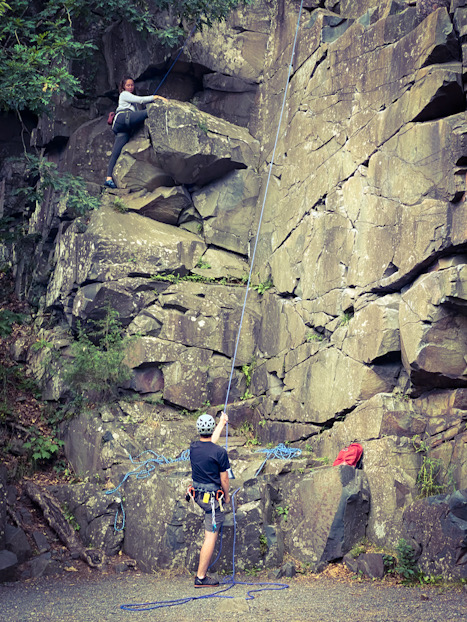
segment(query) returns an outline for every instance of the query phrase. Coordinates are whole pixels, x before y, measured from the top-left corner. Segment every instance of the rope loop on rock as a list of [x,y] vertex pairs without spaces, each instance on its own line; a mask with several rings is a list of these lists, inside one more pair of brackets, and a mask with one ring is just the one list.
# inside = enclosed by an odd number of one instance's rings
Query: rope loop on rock
[[269,449],[259,449],[254,453],[265,453],[266,455],[265,459],[255,474],[255,477],[258,476],[261,471],[266,463],[268,459],[288,459],[301,456],[302,450],[298,448],[291,448],[280,442],[276,447]]
[[[107,496],[116,493],[130,477],[134,476],[138,479],[144,479],[150,476],[158,465],[165,464],[171,464],[184,461],[189,461],[189,449],[185,449],[178,458],[168,458],[151,450],[145,450],[134,459],[130,454],[129,458],[133,465],[137,465],[136,469],[127,472],[117,486],[111,490],[104,491]],[[123,501],[120,499],[116,501],[120,504],[116,512],[114,523],[114,528],[115,532],[120,532],[124,530],[125,526],[125,513],[123,505]],[[149,453],[151,457],[144,460],[140,460],[141,456]],[[120,515],[122,518],[119,526],[119,519]]]

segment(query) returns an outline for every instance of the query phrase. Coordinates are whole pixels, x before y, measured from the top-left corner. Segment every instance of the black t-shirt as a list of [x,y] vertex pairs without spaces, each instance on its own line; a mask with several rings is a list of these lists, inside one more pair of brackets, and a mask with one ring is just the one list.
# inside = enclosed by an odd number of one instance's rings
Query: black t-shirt
[[225,449],[209,441],[198,441],[193,442],[190,446],[190,456],[192,471],[192,477],[193,481],[201,484],[216,484],[219,488],[221,484],[220,477],[220,473],[230,469],[230,465],[227,453]]

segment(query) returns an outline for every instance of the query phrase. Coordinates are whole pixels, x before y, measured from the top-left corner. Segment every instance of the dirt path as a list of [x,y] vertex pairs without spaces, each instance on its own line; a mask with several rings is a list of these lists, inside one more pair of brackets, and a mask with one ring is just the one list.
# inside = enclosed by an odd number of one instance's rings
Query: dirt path
[[[181,622],[196,620],[200,622],[283,622],[402,622],[465,622],[467,618],[467,592],[459,588],[453,589],[431,587],[413,588],[376,582],[341,581],[317,575],[288,579],[289,588],[278,591],[266,591],[256,594],[253,600],[245,600],[249,586],[238,585],[214,598],[200,598],[216,590],[195,590],[190,576],[163,577],[135,572],[104,575],[90,571],[88,577],[68,575],[59,578],[51,577],[0,586],[0,620],[11,622],[116,622],[132,620],[142,621],[153,620]],[[198,598],[181,605],[136,612],[121,610],[120,605],[127,603],[143,603],[186,598]],[[247,581],[258,581],[258,579],[242,578]]]

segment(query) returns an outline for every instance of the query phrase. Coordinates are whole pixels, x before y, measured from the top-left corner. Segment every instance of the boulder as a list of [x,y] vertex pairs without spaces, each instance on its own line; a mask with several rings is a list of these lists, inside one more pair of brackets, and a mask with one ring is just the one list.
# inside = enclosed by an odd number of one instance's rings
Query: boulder
[[284,392],[279,398],[276,408],[283,411],[282,419],[296,420],[300,412],[306,415],[308,422],[323,423],[330,419],[337,413],[355,408],[361,401],[369,399],[378,393],[390,391],[394,387],[399,368],[398,364],[367,366],[352,358],[345,356],[338,348],[328,347],[311,356],[291,369],[284,375]]
[[131,192],[143,192],[151,193],[161,187],[170,187],[176,185],[173,179],[170,175],[157,165],[157,159],[155,155],[150,141],[146,136],[146,131],[141,128],[124,147],[114,169],[113,176],[116,181],[119,188],[127,189]]
[[0,582],[8,582],[15,581],[17,577],[17,570],[18,560],[17,556],[13,553],[7,550],[0,550]]
[[218,181],[213,182],[193,194],[193,201],[196,208],[203,220],[203,232],[206,242],[221,248],[245,255],[248,255],[249,242],[253,225],[254,207],[259,194],[260,182],[259,176],[251,169],[233,171]]
[[93,182],[97,184],[102,184],[105,178],[106,170],[113,146],[114,136],[104,117],[101,117],[82,124],[71,136],[67,144],[64,155],[63,165],[65,169],[75,175],[81,176],[87,181]]
[[447,579],[467,579],[467,489],[457,491],[450,495],[440,495],[417,501],[405,510],[403,518],[406,532],[408,537],[413,539],[421,548],[421,554],[418,560],[419,567],[427,575],[441,575]]
[[371,541],[382,546],[390,546],[395,547],[403,533],[403,515],[405,508],[415,501],[418,495],[418,490],[416,482],[421,463],[421,456],[415,452],[412,441],[404,437],[387,436],[382,438],[364,443],[364,468],[371,492],[371,510],[368,520],[366,535]]
[[341,559],[365,534],[367,519],[370,506],[370,493],[365,473],[350,466],[343,465],[309,473],[290,482],[290,488],[281,489],[282,500],[280,504],[282,508],[287,508],[287,513],[281,523],[284,534],[285,548],[295,558],[304,563],[309,563],[312,570],[321,569],[323,564]]
[[152,192],[148,192],[145,190],[133,193],[124,198],[125,207],[140,214],[141,215],[154,220],[172,225],[176,225],[182,212],[192,204],[191,197],[183,187],[177,186],[175,187],[160,187]]
[[343,352],[349,356],[365,363],[370,363],[390,353],[400,353],[399,322],[399,310],[400,294],[385,295],[357,311],[354,316],[350,319],[342,347]]
[[92,416],[88,416],[84,413],[77,416],[62,425],[61,430],[66,455],[76,473],[83,477],[91,477],[98,476],[111,482],[111,489],[117,486],[123,473],[133,470],[129,457],[136,458],[147,450],[164,454],[169,458],[174,458],[187,448],[193,438],[194,424],[188,418],[181,416],[180,411],[158,403],[154,404],[143,402],[126,403],[122,401],[112,407],[102,406],[94,411]]
[[209,247],[200,260],[198,264],[199,267],[192,270],[193,274],[213,279],[233,279],[244,282],[246,281],[249,271],[249,266],[247,261],[242,257],[232,252],[227,251],[214,247]]
[[9,551],[15,554],[18,560],[18,563],[21,563],[28,559],[32,554],[32,550],[26,535],[22,528],[6,524],[5,541],[5,548]]
[[364,553],[355,558],[353,558],[351,554],[347,554],[344,558],[347,567],[353,572],[357,574],[360,573],[373,579],[382,579],[385,573],[385,569],[383,555],[378,553]]
[[165,102],[157,99],[149,108],[149,114],[147,122],[152,144],[156,155],[156,164],[175,179],[178,184],[196,184],[203,185],[220,178],[233,170],[256,166],[260,146],[247,130],[200,111],[192,105],[179,102]]
[[[232,358],[234,353],[235,345],[245,294],[244,287],[232,287],[185,282],[172,286],[159,297],[160,311],[154,306],[150,307],[151,312],[162,324],[159,338],[193,347],[209,349]],[[258,295],[250,291],[242,322],[244,333],[238,345],[236,365],[250,364],[254,353],[254,337],[259,329],[261,318]]]
[[115,521],[117,512],[120,507],[121,493],[106,494],[100,485],[93,484],[79,484],[75,485],[64,485],[52,487],[51,491],[61,502],[65,504],[69,511],[74,517],[79,526],[79,536],[85,546],[100,549],[108,556],[116,555],[119,551],[123,542],[124,532],[113,529],[116,524],[120,528],[119,520]]
[[214,115],[239,126],[248,127],[254,108],[258,86],[254,81],[241,79],[236,77],[217,73],[211,73],[203,76],[203,91],[197,94],[193,101],[199,109]]
[[[205,249],[205,245],[199,237],[166,224],[156,222],[134,213],[118,213],[108,205],[93,213],[88,224],[84,228],[78,220],[61,232],[57,240],[55,269],[49,284],[47,295],[47,305],[60,303],[67,307],[72,303],[68,298],[76,287],[90,280],[97,288],[97,283],[121,278],[133,273],[152,275],[160,271],[182,272],[195,266]],[[79,313],[79,306],[75,305],[74,313]]]
[[194,35],[188,46],[191,61],[199,64],[226,75],[250,81],[259,81],[263,69],[268,47],[269,35],[271,31],[271,17],[267,5],[260,3],[249,5],[241,6],[230,14],[228,20],[217,23],[215,28],[205,28]]

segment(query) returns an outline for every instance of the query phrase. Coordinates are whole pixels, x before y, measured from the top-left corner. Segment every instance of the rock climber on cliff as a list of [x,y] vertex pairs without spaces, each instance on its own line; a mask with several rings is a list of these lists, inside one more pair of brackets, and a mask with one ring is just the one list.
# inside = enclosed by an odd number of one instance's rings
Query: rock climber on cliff
[[136,110],[136,104],[143,104],[150,103],[158,99],[167,101],[165,98],[158,95],[138,96],[135,93],[135,84],[133,78],[129,77],[124,77],[119,84],[119,98],[118,105],[112,126],[112,129],[115,135],[115,140],[112,152],[108,166],[106,179],[104,183],[106,187],[113,188],[117,187],[112,177],[113,169],[124,145],[129,141],[132,134],[144,121],[148,115],[147,110]]
[[228,420],[227,414],[223,412],[217,426],[213,417],[205,413],[197,418],[197,428],[200,438],[190,445],[190,456],[193,485],[188,491],[194,500],[205,512],[205,538],[201,549],[198,568],[194,583],[195,588],[216,586],[220,583],[206,574],[216,543],[220,527],[224,520],[223,503],[230,503],[229,486],[229,474],[230,465],[226,449],[216,445],[222,431]]

